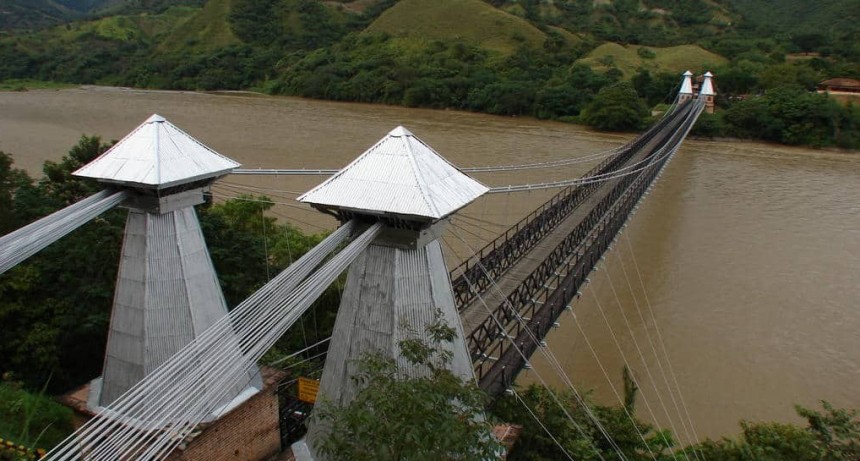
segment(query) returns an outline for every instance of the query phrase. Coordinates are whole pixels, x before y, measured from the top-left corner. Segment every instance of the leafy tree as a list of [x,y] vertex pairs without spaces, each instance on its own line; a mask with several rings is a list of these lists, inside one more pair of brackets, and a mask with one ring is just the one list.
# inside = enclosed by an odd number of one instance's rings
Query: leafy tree
[[[0,371],[14,371],[28,386],[37,387],[51,379],[51,390],[62,390],[91,378],[100,370],[118,260],[124,213],[115,209],[88,223],[0,277],[0,324],[4,325],[3,339],[0,343]],[[18,219],[16,224],[23,225],[81,199],[99,188],[94,182],[71,177],[71,172],[101,153],[107,147],[96,137],[82,137],[79,143],[58,163],[46,162],[44,169],[45,177],[36,183],[22,181],[14,192],[14,212]]]
[[806,92],[801,88],[792,85],[771,89],[761,96],[738,102],[728,109],[723,116],[728,133],[741,138],[757,138],[789,144],[803,144],[819,146],[847,143],[846,147],[857,147],[852,137],[856,129],[856,115],[852,107],[843,107],[826,95]]
[[644,98],[649,106],[653,106],[662,103],[670,102],[676,95],[680,85],[680,76],[669,73],[663,72],[653,75],[646,69],[641,69],[631,80],[636,92]]
[[642,127],[648,114],[648,110],[644,102],[640,99],[633,86],[628,82],[618,82],[601,89],[589,105],[585,108],[584,121],[599,130],[610,131],[636,130]]
[[857,410],[837,409],[827,402],[822,400],[823,413],[797,405],[796,407],[797,414],[806,419],[809,425],[808,430],[813,436],[815,445],[820,453],[824,454],[824,459],[828,461],[844,461],[860,459],[860,421]]
[[808,421],[808,427],[804,428],[782,423],[757,423],[741,422],[742,434],[737,440],[725,438],[718,441],[707,441],[687,449],[699,451],[707,459],[716,459],[730,461],[855,461],[860,459],[860,421],[856,410],[834,409],[828,402],[822,402],[824,411],[820,412],[799,406],[796,407],[797,413]]
[[29,186],[32,182],[26,172],[19,169],[13,168],[13,161],[12,156],[0,151],[0,236],[20,227],[19,222],[14,205],[14,201],[17,190],[22,187]]
[[[625,408],[594,405],[585,398],[586,407],[569,391],[555,391],[555,399],[547,388],[535,384],[518,391],[516,396],[506,396],[496,401],[492,408],[492,414],[501,420],[522,425],[524,429],[509,456],[510,461],[547,461],[567,458],[547,432],[551,433],[573,459],[582,460],[619,460],[618,454],[600,432],[587,412],[592,413],[611,436],[623,455],[629,460],[667,461],[673,458],[668,450],[675,444],[669,431],[658,431],[651,426],[628,416],[636,413]],[[626,402],[632,407],[635,389],[631,388]]]
[[421,376],[411,376],[397,366],[394,360],[377,354],[366,355],[360,360],[358,373],[351,378],[361,387],[352,402],[344,407],[329,402],[318,403],[313,417],[327,426],[327,435],[316,448],[334,460],[366,461],[425,460],[469,460],[496,459],[501,448],[490,433],[490,428],[482,415],[487,396],[473,383],[464,382],[446,368],[452,357],[445,346],[455,338],[455,331],[441,320],[437,312],[437,321],[426,330],[428,340],[413,338],[402,341],[399,345],[403,356],[411,366],[426,370],[428,374]]

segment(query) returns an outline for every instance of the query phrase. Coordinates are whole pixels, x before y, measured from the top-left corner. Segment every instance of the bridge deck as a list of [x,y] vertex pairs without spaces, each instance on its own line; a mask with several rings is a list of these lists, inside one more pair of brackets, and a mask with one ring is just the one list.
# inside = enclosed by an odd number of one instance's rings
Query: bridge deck
[[[488,308],[492,309],[501,304],[507,296],[541,264],[567,236],[612,189],[620,179],[614,179],[605,182],[566,218],[561,223],[527,254],[518,261],[504,274],[495,282],[495,286],[482,295],[471,302],[466,308],[461,311],[461,319],[465,334],[467,338],[489,315]],[[658,145],[662,142],[663,137],[657,136],[636,154],[632,156],[625,166],[633,164],[641,160]]]

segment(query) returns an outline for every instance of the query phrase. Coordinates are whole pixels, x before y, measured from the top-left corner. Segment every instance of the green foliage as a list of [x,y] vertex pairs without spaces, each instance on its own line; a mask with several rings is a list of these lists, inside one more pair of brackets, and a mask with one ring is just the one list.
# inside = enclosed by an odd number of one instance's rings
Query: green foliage
[[824,411],[820,412],[797,406],[797,413],[808,421],[808,427],[802,428],[793,425],[778,423],[741,423],[742,435],[736,440],[724,438],[718,441],[707,441],[686,450],[695,450],[704,455],[704,459],[716,459],[730,461],[855,461],[860,459],[860,421],[857,417],[858,412],[854,410],[835,409],[826,402],[822,402]]
[[664,72],[654,75],[646,69],[640,69],[638,73],[630,80],[638,94],[644,98],[649,106],[654,106],[660,103],[667,103],[673,101],[680,87],[680,78],[677,74]]
[[507,54],[515,52],[520,46],[541,47],[547,38],[544,33],[528,21],[491,6],[480,0],[401,0],[387,10],[366,29],[366,33],[387,35],[425,40],[436,40],[447,41],[454,37],[470,46],[477,46],[489,51]]
[[856,130],[860,122],[857,118],[857,111],[850,107],[843,107],[826,95],[807,92],[796,86],[784,86],[769,90],[763,96],[750,98],[732,105],[723,116],[727,132],[731,135],[743,138],[756,138],[789,144],[805,144],[815,146],[839,145],[844,147],[857,148],[856,139]]
[[691,132],[692,135],[712,138],[722,136],[725,132],[721,117],[716,114],[701,113]]
[[678,76],[686,70],[708,68],[712,69],[716,66],[726,63],[726,59],[697,45],[681,45],[661,48],[655,47],[646,48],[636,45],[623,45],[616,43],[603,43],[577,62],[604,71],[617,67],[625,76],[632,76],[638,71],[644,70],[660,74],[667,73]]
[[441,320],[441,312],[436,312],[436,321],[426,330],[426,340],[415,335],[399,344],[403,356],[413,368],[426,370],[426,374],[417,377],[399,368],[393,359],[377,354],[368,354],[360,360],[357,374],[351,377],[360,388],[351,404],[341,406],[325,401],[318,403],[313,416],[327,427],[327,435],[316,448],[334,460],[366,461],[407,460],[466,460],[494,458],[501,448],[490,434],[490,428],[482,415],[487,396],[473,383],[465,382],[446,369],[451,360],[450,343],[455,338],[455,331]]
[[[571,392],[554,391],[558,400],[575,422],[575,426],[548,389],[537,385],[532,385],[517,392],[517,396],[507,396],[497,400],[491,408],[492,414],[498,419],[523,426],[523,431],[508,458],[512,461],[547,461],[567,458],[548,434],[547,429],[574,459],[591,461],[601,459],[619,459],[616,451],[602,435],[588,414],[589,409],[615,441],[627,460],[643,461],[648,460],[667,461],[673,458],[669,451],[674,444],[671,435],[666,431],[657,431],[651,426],[629,417],[625,408],[599,406],[586,401],[587,410]],[[546,430],[539,425],[529,411],[530,409],[545,426]]]
[[50,449],[61,441],[73,431],[72,420],[72,411],[44,394],[44,391],[37,393],[31,393],[24,390],[20,384],[3,379],[0,383],[0,438],[13,441],[31,449],[42,448]]
[[805,408],[801,406],[796,406],[796,410],[799,415],[807,420],[809,426],[808,431],[812,434],[817,451],[823,454],[826,461],[844,461],[860,459],[860,421],[857,410],[836,409],[826,401],[822,401],[823,412]]
[[[112,299],[124,213],[116,210],[104,214],[0,277],[0,324],[4,325],[3,339],[0,343],[0,371],[13,371],[31,388],[50,380],[51,390],[62,390],[98,375]],[[79,200],[99,189],[95,183],[70,177],[70,172],[102,153],[106,147],[97,137],[82,137],[79,143],[58,163],[46,162],[42,181],[34,182],[21,175],[12,193],[16,228]]]
[[640,99],[633,86],[628,82],[618,82],[601,89],[589,105],[585,108],[584,121],[599,130],[608,131],[615,131],[636,130],[642,127],[648,114],[648,110],[644,102]]

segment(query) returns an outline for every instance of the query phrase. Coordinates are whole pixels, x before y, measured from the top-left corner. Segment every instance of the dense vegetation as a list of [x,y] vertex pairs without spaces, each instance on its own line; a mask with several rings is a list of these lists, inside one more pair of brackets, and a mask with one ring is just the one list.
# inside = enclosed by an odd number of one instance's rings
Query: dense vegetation
[[[736,438],[724,438],[716,441],[708,440],[692,446],[682,447],[677,445],[668,431],[657,431],[649,425],[628,417],[623,407],[609,407],[588,403],[596,417],[612,436],[627,460],[667,461],[671,459],[700,459],[726,461],[854,461],[860,459],[860,419],[857,411],[834,408],[826,402],[822,402],[822,411],[796,406],[797,413],[808,423],[804,428],[791,424],[741,421],[741,435]],[[583,431],[574,427],[547,389],[534,385],[518,392],[518,397],[506,397],[495,404],[493,414],[503,420],[524,425],[523,435],[508,458],[512,461],[545,461],[567,459],[563,453],[531,415],[524,408],[525,404],[532,409],[562,446],[577,460],[619,459],[617,453],[600,434],[583,406],[568,392],[559,392],[557,396]]]
[[[797,413],[808,423],[805,427],[782,423],[742,422],[740,437],[709,440],[690,446],[679,445],[669,430],[660,430],[635,418],[636,385],[626,372],[624,402],[616,406],[597,405],[586,395],[533,385],[496,400],[487,411],[481,394],[474,384],[461,381],[450,373],[433,365],[425,376],[404,377],[391,360],[370,353],[361,360],[354,379],[362,387],[352,403],[342,406],[326,402],[318,403],[315,417],[328,426],[329,435],[318,441],[318,448],[335,460],[421,460],[439,459],[441,447],[447,449],[444,459],[488,459],[481,455],[499,449],[488,435],[489,425],[498,422],[519,424],[523,429],[507,459],[512,461],[599,460],[664,461],[683,459],[706,459],[724,461],[855,461],[860,459],[860,419],[857,411],[838,409],[823,401],[821,411],[796,406]],[[426,364],[439,358],[439,336],[432,336],[435,340],[404,345],[413,364]],[[611,441],[601,431],[611,435]]]
[[[717,75],[718,104],[726,113],[704,123],[700,134],[757,138],[793,144],[858,148],[856,110],[807,96],[798,105],[815,108],[809,117],[783,105],[782,95],[791,94],[790,86],[813,92],[817,83],[831,77],[860,77],[860,51],[853,22],[843,20],[857,9],[856,2],[837,0],[818,2],[814,10],[795,0],[782,0],[779,8],[752,1],[661,0],[641,1],[539,0],[394,0],[321,2],[317,0],[223,0],[168,2],[156,0],[65,2],[77,12],[101,12],[102,17],[44,29],[0,35],[0,80],[25,79],[190,90],[255,89],[276,94],[436,108],[453,108],[505,115],[524,115],[586,123],[602,129],[635,130],[648,120],[635,98],[629,104],[638,118],[619,125],[582,112],[604,86],[631,80],[638,96],[651,105],[671,102],[682,70],[711,71]],[[789,11],[802,13],[817,25],[832,21],[833,27],[811,29]],[[815,136],[798,136],[792,126],[810,126]],[[773,11],[779,21],[778,31],[767,24]],[[767,129],[749,129],[748,115],[761,116],[753,126]]]
[[[0,439],[8,440],[20,445],[30,448],[52,447],[64,439],[72,430],[72,410],[56,402],[49,396],[42,393],[29,392],[18,383],[12,381],[0,380]],[[1,454],[4,450],[0,447],[0,460],[5,459]]]

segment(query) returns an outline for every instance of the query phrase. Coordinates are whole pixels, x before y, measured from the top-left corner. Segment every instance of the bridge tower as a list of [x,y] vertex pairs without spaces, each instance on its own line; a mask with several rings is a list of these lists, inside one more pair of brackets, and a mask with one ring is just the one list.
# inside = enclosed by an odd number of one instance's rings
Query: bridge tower
[[[132,196],[124,204],[129,210],[125,230],[102,376],[91,381],[87,405],[89,410],[95,412],[107,406],[227,313],[227,307],[193,206],[204,202],[204,194],[215,180],[241,165],[205,146],[160,116],[153,115],[105,153],[72,174],[95,179],[109,187],[132,191]],[[260,378],[256,374],[251,386],[232,389],[224,402],[237,404],[261,388]]]
[[[457,336],[450,350],[453,358],[449,366],[452,372],[464,379],[474,380],[474,374],[439,241],[446,218],[487,191],[486,187],[461,172],[405,128],[397,127],[341,171],[299,198],[324,212],[335,215],[341,220],[359,218],[368,222],[380,221],[386,224],[385,230],[350,267],[320,385],[320,398],[341,405],[348,404],[359,390],[351,378],[357,371],[357,361],[366,353],[377,352],[396,360],[400,369],[413,376],[419,376],[428,371],[413,366],[400,357],[399,341],[422,334],[436,319],[436,313],[441,312],[441,320],[456,330]],[[323,459],[313,446],[327,432],[323,424],[311,418],[306,438],[292,446],[299,461]]]
[[712,79],[714,75],[708,71],[703,76],[703,80],[701,86],[700,93],[700,97],[703,97],[705,101],[705,112],[710,114],[714,113],[715,104],[714,99],[716,94],[714,90]]
[[679,93],[679,103],[682,103],[692,99],[693,97],[693,86],[692,77],[693,75],[691,71],[687,70],[686,72],[682,74],[683,76],[682,84]]

